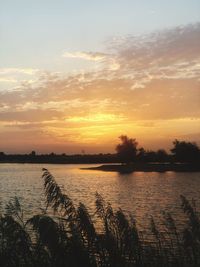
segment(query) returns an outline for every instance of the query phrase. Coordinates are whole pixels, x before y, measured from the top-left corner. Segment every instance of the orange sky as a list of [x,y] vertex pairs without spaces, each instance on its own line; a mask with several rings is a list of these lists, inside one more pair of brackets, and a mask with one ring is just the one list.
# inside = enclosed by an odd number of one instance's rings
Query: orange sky
[[86,153],[113,152],[119,136],[125,134],[138,140],[140,144],[149,149],[156,149],[162,147],[168,149],[175,138],[200,142],[200,23],[182,27],[177,27],[146,35],[136,36],[128,36],[107,42],[104,52],[64,52],[60,56],[66,59],[85,61],[91,64],[89,69],[80,70],[74,73],[43,71],[33,68],[0,68],[0,81],[17,81],[10,90],[0,90],[0,150],[11,153],[17,152],[22,153],[34,150],[40,153],[51,152],[80,153],[84,149]]

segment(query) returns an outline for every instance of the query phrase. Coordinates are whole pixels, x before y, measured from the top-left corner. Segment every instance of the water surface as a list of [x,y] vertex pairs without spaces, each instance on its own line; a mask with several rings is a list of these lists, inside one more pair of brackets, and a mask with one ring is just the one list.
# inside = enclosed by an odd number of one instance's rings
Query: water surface
[[43,167],[47,168],[55,177],[58,183],[69,196],[74,200],[75,204],[82,202],[88,207],[91,213],[94,213],[95,192],[99,192],[106,200],[110,202],[115,209],[121,207],[127,214],[130,213],[134,215],[139,225],[143,226],[148,224],[151,215],[157,218],[161,216],[161,211],[165,210],[169,211],[180,220],[182,219],[182,213],[180,207],[180,194],[184,195],[189,199],[195,198],[197,207],[200,207],[200,173],[180,173],[168,172],[164,173],[150,172],[137,172],[130,174],[121,174],[113,172],[105,172],[90,170],[80,170],[81,167],[98,166],[93,164],[87,165],[80,164],[76,165],[42,164],[0,164],[0,200],[2,208],[14,196],[19,197],[25,209],[27,216],[31,216],[34,212],[38,212],[44,205],[43,182],[41,178]]

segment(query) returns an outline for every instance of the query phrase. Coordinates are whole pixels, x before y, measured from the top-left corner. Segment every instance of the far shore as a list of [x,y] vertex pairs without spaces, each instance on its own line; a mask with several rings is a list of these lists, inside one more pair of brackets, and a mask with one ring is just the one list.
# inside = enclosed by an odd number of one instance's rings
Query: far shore
[[109,172],[129,173],[136,172],[165,172],[169,171],[178,172],[200,172],[200,166],[199,164],[179,163],[135,163],[131,164],[127,164],[129,165],[123,164],[114,164],[116,165],[111,164],[96,166],[98,167],[80,168],[83,170],[95,170]]

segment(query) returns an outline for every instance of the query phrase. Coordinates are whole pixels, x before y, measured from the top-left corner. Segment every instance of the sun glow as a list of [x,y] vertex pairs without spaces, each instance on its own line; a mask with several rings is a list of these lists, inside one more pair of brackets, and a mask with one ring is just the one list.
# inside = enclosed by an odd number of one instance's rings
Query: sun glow
[[125,121],[126,118],[122,115],[108,114],[102,113],[99,113],[95,114],[90,114],[86,116],[76,116],[67,118],[66,121],[71,122],[82,123],[86,122],[89,123],[111,123],[111,122],[115,123]]
[[[77,5],[67,8],[69,1],[63,1],[62,15],[61,8],[58,13],[58,19],[47,12],[47,5],[43,5],[44,11],[38,16],[39,9],[43,7],[41,1],[35,0],[34,5],[38,8],[30,8],[31,15],[28,19],[24,8],[5,0],[5,16],[1,16],[1,24],[5,30],[1,45],[4,52],[0,68],[0,151],[16,153],[26,153],[35,150],[43,152],[47,151],[59,153],[79,153],[83,149],[89,153],[109,152],[113,151],[120,135],[136,138],[140,145],[148,149],[157,149],[161,148],[169,149],[174,139],[200,142],[200,111],[199,106],[200,92],[199,88],[200,66],[200,26],[198,13],[198,20],[193,20],[198,10],[195,3],[194,12],[186,22],[184,14],[182,22],[178,20],[182,15],[173,17],[170,8],[165,20],[160,12],[154,12],[154,18],[160,22],[156,25],[151,13],[147,12],[144,19],[144,8],[139,7],[131,1],[127,6],[121,1],[122,7],[114,2],[112,6],[99,4],[99,8],[94,5],[81,8],[81,14],[77,16]],[[9,23],[9,13],[20,15],[15,24]],[[115,16],[113,12],[113,6],[119,9],[120,16]],[[40,33],[35,26],[35,17],[42,31]],[[49,2],[55,2],[54,15],[58,11],[56,1]],[[127,12],[127,20],[122,15],[122,11]],[[103,8],[105,8],[105,17],[102,21]],[[13,40],[17,48],[13,51]],[[191,10],[185,9],[188,16]],[[135,9],[135,17],[131,11]],[[132,2],[134,8],[129,8]],[[54,17],[56,22],[51,23]],[[70,13],[66,16],[67,9]],[[95,17],[95,26],[93,22]]]

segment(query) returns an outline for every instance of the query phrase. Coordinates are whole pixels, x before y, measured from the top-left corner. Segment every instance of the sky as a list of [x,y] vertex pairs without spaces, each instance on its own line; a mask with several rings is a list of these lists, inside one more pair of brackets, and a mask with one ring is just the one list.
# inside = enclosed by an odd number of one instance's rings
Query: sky
[[99,153],[114,152],[115,146],[119,141],[118,137],[123,134],[138,140],[139,144],[147,149],[170,148],[174,139],[200,142],[200,0],[176,0],[172,1],[160,0],[76,0],[72,1],[62,0],[0,0],[0,150],[9,153],[28,153],[33,150],[39,153],[83,153]]

